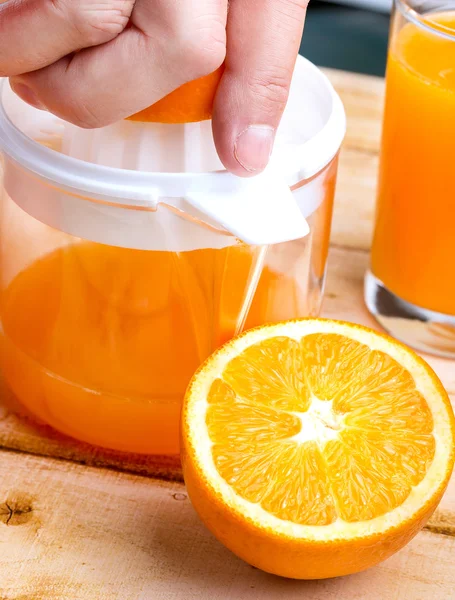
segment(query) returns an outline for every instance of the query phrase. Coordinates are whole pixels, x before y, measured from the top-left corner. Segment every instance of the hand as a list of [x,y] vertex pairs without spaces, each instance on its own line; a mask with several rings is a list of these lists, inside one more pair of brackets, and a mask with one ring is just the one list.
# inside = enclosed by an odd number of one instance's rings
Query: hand
[[292,73],[300,42],[308,0],[231,0],[228,12],[228,0],[52,0],[11,0],[0,6],[0,76],[8,76],[16,93],[30,104],[50,111],[82,127],[95,128],[112,123],[147,107],[184,83],[212,72],[224,61],[226,66],[215,101],[213,120],[214,137],[220,157],[227,169],[241,176],[253,175],[263,170],[268,162],[276,130],[286,103]]

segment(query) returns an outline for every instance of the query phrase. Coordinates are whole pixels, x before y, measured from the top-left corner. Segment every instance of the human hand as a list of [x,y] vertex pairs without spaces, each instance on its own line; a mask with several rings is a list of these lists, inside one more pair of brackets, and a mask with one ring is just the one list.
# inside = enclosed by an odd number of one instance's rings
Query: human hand
[[276,130],[286,103],[290,82],[302,32],[307,0],[231,0],[228,12],[228,0],[59,0],[11,0],[0,6],[0,75],[10,77],[13,88],[20,97],[36,107],[45,109],[81,127],[92,128],[104,126],[144,109],[184,83],[212,72],[225,61],[225,68],[215,101],[213,119],[213,130],[218,152],[226,168],[235,174],[246,176],[261,172],[268,162]]

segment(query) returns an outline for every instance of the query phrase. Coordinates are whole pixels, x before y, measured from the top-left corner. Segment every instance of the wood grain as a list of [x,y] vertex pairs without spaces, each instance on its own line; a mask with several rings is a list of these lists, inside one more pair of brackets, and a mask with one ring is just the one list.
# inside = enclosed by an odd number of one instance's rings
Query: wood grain
[[424,531],[399,553],[378,567],[354,576],[324,581],[298,582],[270,576],[243,563],[217,542],[199,522],[181,484],[154,481],[148,478],[84,467],[67,462],[5,452],[0,454],[0,514],[8,515],[9,523],[0,517],[0,599],[5,600],[192,600],[302,600],[364,600],[369,597],[378,600],[450,600],[455,588],[455,571],[452,567],[455,550],[455,536]]
[[382,120],[384,93],[384,82],[383,78],[363,75],[330,69],[324,69],[326,73],[339,94],[344,104],[347,118],[348,126],[344,144],[345,148],[359,150],[364,153],[377,153],[379,148]]
[[347,131],[341,153],[332,231],[332,244],[347,248],[369,250],[371,243],[378,165],[381,128],[384,94],[384,79],[333,70],[325,70],[343,100],[347,118]]

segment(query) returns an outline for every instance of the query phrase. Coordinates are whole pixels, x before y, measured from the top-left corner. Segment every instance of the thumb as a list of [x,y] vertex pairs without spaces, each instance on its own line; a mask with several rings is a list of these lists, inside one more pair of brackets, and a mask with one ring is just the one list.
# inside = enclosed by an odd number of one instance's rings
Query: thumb
[[286,104],[295,63],[301,39],[307,4],[307,0],[237,0],[230,4],[227,33],[227,47],[226,68],[218,89],[214,107],[213,122],[213,132],[218,153],[225,167],[236,175],[251,176],[259,173],[267,166],[273,147],[276,131]]

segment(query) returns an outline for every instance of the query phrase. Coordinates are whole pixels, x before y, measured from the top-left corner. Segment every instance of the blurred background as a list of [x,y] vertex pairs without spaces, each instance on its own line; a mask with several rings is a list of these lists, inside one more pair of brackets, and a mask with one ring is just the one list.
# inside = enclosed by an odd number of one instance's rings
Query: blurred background
[[311,0],[308,9],[304,35],[300,49],[300,53],[319,66],[329,67],[369,74],[383,76],[385,69],[391,0],[339,0],[335,3],[324,0]]

